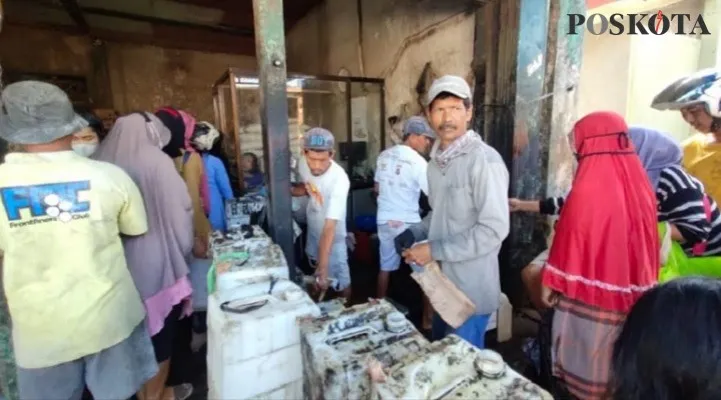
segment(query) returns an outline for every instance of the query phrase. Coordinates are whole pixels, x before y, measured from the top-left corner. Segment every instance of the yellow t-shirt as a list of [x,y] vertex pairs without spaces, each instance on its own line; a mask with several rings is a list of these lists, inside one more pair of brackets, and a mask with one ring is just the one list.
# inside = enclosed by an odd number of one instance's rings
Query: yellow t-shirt
[[17,364],[25,368],[39,368],[53,366],[99,352],[125,340],[145,316],[143,304],[127,267],[119,234],[140,235],[148,230],[143,200],[138,188],[126,173],[114,165],[84,158],[71,151],[49,153],[9,153],[0,168],[0,247],[4,252],[3,280],[13,327],[13,339]]
[[721,201],[721,143],[715,142],[712,135],[701,134],[699,133],[687,139],[682,145],[684,153],[683,161],[684,167],[689,173],[701,181],[704,186],[706,191],[717,203]]

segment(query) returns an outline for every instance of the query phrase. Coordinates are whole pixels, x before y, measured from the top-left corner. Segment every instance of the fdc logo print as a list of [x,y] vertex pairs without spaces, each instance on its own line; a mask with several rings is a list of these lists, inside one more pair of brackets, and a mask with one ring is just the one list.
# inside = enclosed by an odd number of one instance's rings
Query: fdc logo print
[[24,186],[0,188],[0,193],[11,228],[19,227],[33,224],[57,221],[67,223],[73,220],[88,218],[90,209],[90,201],[80,201],[79,196],[81,192],[90,190],[90,181],[78,181]]

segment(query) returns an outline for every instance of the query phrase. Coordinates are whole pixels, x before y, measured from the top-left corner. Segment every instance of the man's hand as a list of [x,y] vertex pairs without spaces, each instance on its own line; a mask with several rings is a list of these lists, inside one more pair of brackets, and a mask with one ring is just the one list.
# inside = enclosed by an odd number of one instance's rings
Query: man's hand
[[321,206],[323,206],[323,197],[321,193],[317,187],[313,184],[311,183],[307,183],[305,184],[306,192]]
[[306,185],[301,183],[302,184],[293,184],[291,187],[291,195],[294,197],[300,197],[307,196],[308,194],[306,189]]
[[553,308],[558,302],[558,293],[552,289],[542,284],[541,293],[541,301],[544,306],[549,308]]
[[534,264],[530,264],[521,270],[521,277],[529,297],[532,303],[536,308],[541,309],[545,308],[545,304],[542,300],[542,269],[542,265]]
[[315,272],[316,280],[316,290],[323,291],[327,290],[329,286],[328,279],[328,266],[322,266],[318,265]]
[[194,240],[193,253],[194,257],[202,259],[208,259],[208,238],[196,237]]
[[673,224],[669,224],[671,232],[671,238],[672,240],[680,243],[684,243],[685,239],[680,231],[677,226]]
[[414,263],[423,266],[433,261],[431,253],[431,249],[429,243],[421,243],[415,245],[409,249],[404,251],[402,254],[407,264]]
[[520,156],[523,151],[528,146],[529,142],[528,132],[525,128],[525,122],[522,127],[518,127],[521,129],[516,129],[514,133],[513,144],[513,156],[516,157]]
[[540,202],[538,201],[521,200],[516,198],[509,198],[509,208],[510,212],[516,212],[520,211],[531,212],[536,212],[536,213],[540,212]]

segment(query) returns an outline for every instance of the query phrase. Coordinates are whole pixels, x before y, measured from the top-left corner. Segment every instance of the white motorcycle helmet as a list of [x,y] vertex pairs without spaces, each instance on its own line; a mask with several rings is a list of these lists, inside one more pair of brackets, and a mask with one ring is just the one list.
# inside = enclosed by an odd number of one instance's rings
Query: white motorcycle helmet
[[708,113],[714,118],[721,118],[721,71],[714,69],[705,69],[679,79],[673,82],[655,96],[651,103],[651,107],[658,110],[679,110],[683,108],[699,104],[704,105]]
[[209,151],[220,137],[219,131],[211,124],[205,121],[201,121],[196,124],[190,140],[194,147],[200,151]]

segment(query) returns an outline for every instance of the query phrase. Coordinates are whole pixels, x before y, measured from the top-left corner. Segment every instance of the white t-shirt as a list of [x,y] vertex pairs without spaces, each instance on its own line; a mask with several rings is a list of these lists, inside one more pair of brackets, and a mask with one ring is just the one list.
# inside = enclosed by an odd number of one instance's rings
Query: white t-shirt
[[399,144],[384,151],[378,156],[375,180],[379,187],[377,223],[382,224],[391,221],[399,221],[409,223],[416,223],[421,221],[419,210],[419,204],[420,192],[428,193],[427,162],[420,154],[410,147],[404,144]]
[[304,157],[299,164],[299,174],[303,182],[314,184],[321,193],[323,200],[322,206],[310,195],[307,206],[307,217],[308,234],[306,246],[306,253],[311,258],[318,259],[318,250],[320,238],[326,218],[338,221],[335,230],[334,246],[346,247],[346,225],[347,201],[350,188],[350,181],[344,169],[332,160],[329,168],[322,176],[314,176],[311,172]]

